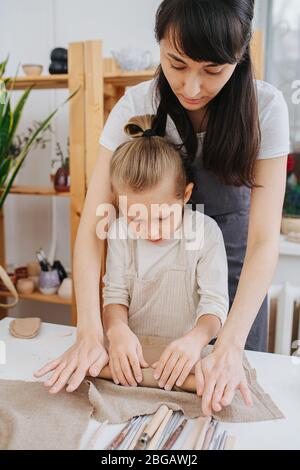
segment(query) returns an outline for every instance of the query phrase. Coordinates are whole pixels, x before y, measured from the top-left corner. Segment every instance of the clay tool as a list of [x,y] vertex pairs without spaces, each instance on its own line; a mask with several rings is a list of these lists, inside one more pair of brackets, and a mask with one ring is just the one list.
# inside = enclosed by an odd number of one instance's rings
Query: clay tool
[[224,450],[224,447],[227,435],[228,435],[226,431],[225,430],[221,436],[218,448],[217,450]]
[[221,435],[217,435],[215,439],[214,440],[212,447],[211,451],[212,450],[218,450],[219,443],[221,438]]
[[208,450],[213,450],[214,443],[216,438],[217,431],[219,427],[219,422],[216,422],[214,426],[213,435],[212,435]]
[[169,410],[167,406],[166,405],[162,405],[156,412],[146,427],[135,448],[135,450],[144,450],[146,447],[148,443],[155,433],[167,414]]
[[149,421],[149,416],[144,416],[145,420],[140,426],[137,431],[137,432],[132,441],[132,442],[128,448],[128,450],[134,450],[136,446],[138,441],[143,433]]
[[87,450],[94,450],[98,439],[102,434],[105,428],[108,423],[108,420],[105,421],[100,424],[100,425],[93,434],[89,441],[88,442],[85,448]]
[[105,450],[115,450],[123,441],[130,430],[132,425],[136,420],[136,418],[134,418],[130,421],[129,421],[121,431],[106,448]]
[[210,422],[211,418],[203,417],[198,417],[193,423],[192,429],[191,429],[181,447],[181,450],[194,450],[196,444],[203,428],[204,426],[207,430],[207,422]]
[[123,441],[119,446],[117,450],[125,450],[130,444],[131,443],[134,436],[139,428],[142,418],[140,415],[132,425],[128,433]]
[[152,450],[156,449],[156,448],[161,437],[173,413],[173,410],[170,409],[167,413],[157,430],[156,432],[150,441],[148,446],[147,449]]
[[224,448],[224,450],[233,450],[235,449],[236,441],[236,437],[234,436],[228,435],[226,438]]
[[158,443],[157,448],[158,450],[162,449],[163,446],[170,436],[174,431],[178,425],[182,420],[182,413],[176,412],[171,416],[171,417]]
[[209,418],[204,418],[202,429],[201,429],[197,439],[196,443],[194,447],[194,450],[202,450],[202,449],[206,434],[209,428],[211,421],[211,417],[207,417]]
[[212,418],[212,420],[206,434],[202,448],[202,450],[208,450],[211,442],[214,430],[215,424],[215,422]]
[[181,423],[174,431],[166,442],[163,446],[162,450],[170,450],[178,438],[180,436],[188,421],[185,417],[184,419]]

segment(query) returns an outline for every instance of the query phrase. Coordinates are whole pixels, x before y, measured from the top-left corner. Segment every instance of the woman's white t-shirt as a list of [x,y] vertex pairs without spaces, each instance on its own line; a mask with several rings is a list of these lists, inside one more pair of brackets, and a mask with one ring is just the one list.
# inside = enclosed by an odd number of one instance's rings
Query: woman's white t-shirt
[[[275,87],[266,82],[256,80],[257,89],[258,107],[261,132],[261,144],[258,159],[265,159],[283,156],[288,154],[290,149],[288,108],[282,93]],[[135,86],[128,88],[125,93],[113,108],[108,117],[101,134],[100,139],[100,144],[112,151],[113,151],[121,144],[131,139],[124,132],[124,127],[130,118],[137,115],[152,114],[156,113],[158,103],[155,94],[155,78],[141,83]],[[170,141],[180,144],[181,140],[175,125],[171,118],[168,115],[166,130],[166,136]],[[205,133],[198,134],[199,140],[199,146],[198,151],[201,152],[201,138]]]

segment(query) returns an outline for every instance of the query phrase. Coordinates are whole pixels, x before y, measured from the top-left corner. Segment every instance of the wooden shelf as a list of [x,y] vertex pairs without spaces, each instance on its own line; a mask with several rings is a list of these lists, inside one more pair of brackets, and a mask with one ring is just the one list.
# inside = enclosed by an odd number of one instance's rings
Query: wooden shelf
[[27,88],[33,85],[37,89],[51,89],[68,88],[68,74],[61,74],[59,75],[53,75],[27,76],[18,76],[15,80],[11,77],[14,82],[8,85],[8,88],[12,88],[12,84],[14,90],[22,90]]
[[[70,305],[72,304],[72,300],[66,299],[57,295],[45,295],[39,292],[34,292],[34,293],[27,295],[23,294],[19,294],[20,299],[27,300],[45,302],[53,303],[57,304]],[[10,293],[4,291],[0,291],[0,297],[12,297]]]
[[[13,84],[13,90],[23,90],[33,85],[35,89],[60,89],[69,87],[69,74],[60,74],[62,75],[57,75],[25,76],[16,77],[14,83],[7,87],[11,89]],[[110,72],[104,73],[104,83],[107,85],[112,85],[118,87],[132,86],[141,82],[149,80],[153,78],[156,69],[149,69],[149,70],[133,72]]]
[[70,192],[56,192],[54,188],[52,187],[27,186],[18,185],[11,187],[9,194],[31,195],[48,196],[70,197]]

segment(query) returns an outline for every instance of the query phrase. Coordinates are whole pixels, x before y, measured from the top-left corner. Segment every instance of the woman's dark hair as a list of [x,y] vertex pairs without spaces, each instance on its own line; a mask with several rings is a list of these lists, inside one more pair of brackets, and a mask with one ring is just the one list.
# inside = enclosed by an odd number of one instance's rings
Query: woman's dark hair
[[[156,14],[155,36],[158,42],[165,38],[170,38],[177,50],[195,61],[206,61],[222,64],[238,64],[232,76],[215,98],[208,103],[207,109],[208,123],[203,145],[203,162],[204,168],[216,174],[224,184],[239,186],[255,187],[254,176],[254,164],[257,158],[261,140],[255,83],[250,52],[250,43],[252,35],[252,23],[254,12],[254,0],[164,0],[160,5]],[[181,138],[184,158],[192,163],[196,155],[198,144],[197,136],[187,112],[173,92],[160,65],[156,74],[157,84],[156,95],[159,101],[156,117],[153,124],[158,135],[165,136],[167,115],[169,115],[174,122]]]

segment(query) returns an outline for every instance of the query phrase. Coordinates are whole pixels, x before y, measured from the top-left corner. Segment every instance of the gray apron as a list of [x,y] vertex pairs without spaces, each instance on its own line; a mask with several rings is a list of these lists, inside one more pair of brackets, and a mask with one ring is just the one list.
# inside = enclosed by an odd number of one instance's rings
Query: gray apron
[[[202,159],[199,152],[192,166],[194,171],[195,183],[198,186],[194,188],[189,204],[204,204],[204,210],[205,214],[213,218],[218,224],[222,232],[226,249],[228,265],[229,304],[231,308],[237,288],[246,252],[250,202],[250,189],[246,187],[236,187],[223,184],[216,175],[211,172],[204,169]],[[267,346],[268,314],[267,313],[267,296],[266,296],[255,320],[246,342],[246,349],[258,351],[267,351]]]

